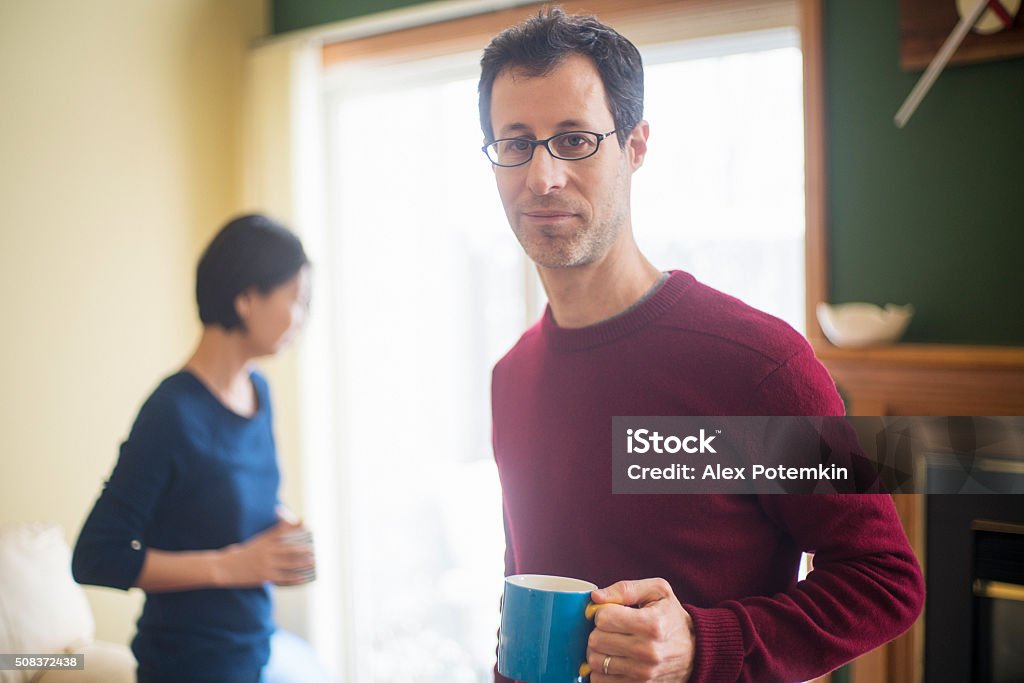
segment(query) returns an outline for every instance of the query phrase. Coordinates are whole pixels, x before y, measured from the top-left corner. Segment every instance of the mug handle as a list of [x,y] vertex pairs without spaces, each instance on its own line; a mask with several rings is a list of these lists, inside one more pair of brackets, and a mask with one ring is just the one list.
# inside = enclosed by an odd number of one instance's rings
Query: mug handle
[[[620,603],[606,603],[596,604],[592,602],[589,602],[585,609],[585,617],[588,621],[594,619],[599,610],[610,605],[617,604]],[[578,672],[580,678],[584,678],[588,676],[592,673],[591,667],[585,662],[580,665]]]

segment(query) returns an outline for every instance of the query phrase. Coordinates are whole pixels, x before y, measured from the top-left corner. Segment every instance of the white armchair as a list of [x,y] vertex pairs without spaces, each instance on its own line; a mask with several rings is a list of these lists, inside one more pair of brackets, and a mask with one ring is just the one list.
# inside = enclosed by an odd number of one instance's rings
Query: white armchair
[[73,581],[70,570],[70,552],[60,526],[52,523],[17,523],[0,527],[0,653],[35,654],[85,653],[85,669],[75,671],[0,671],[0,683],[134,683],[136,662],[127,646],[93,641],[94,623],[91,611],[83,590]]

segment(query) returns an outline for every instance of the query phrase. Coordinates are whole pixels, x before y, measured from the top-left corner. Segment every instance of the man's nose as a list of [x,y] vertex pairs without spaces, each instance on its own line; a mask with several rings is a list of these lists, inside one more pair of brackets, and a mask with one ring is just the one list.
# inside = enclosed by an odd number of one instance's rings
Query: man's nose
[[568,162],[554,158],[543,145],[539,145],[534,151],[531,161],[528,162],[527,179],[528,188],[536,195],[545,195],[564,188],[566,180],[566,171],[565,166]]

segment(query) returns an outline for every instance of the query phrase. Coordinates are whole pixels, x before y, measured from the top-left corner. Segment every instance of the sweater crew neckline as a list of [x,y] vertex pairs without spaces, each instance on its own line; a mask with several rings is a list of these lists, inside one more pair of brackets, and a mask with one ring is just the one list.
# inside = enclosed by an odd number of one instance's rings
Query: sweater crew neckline
[[238,412],[224,403],[214,392],[210,386],[196,374],[187,368],[182,368],[175,375],[187,377],[200,388],[201,392],[209,400],[218,406],[220,410],[236,420],[246,423],[252,423],[263,414],[266,401],[262,395],[255,377],[255,372],[250,369],[248,376],[256,398],[256,410],[250,415],[245,415]]
[[553,317],[550,305],[546,306],[540,327],[543,338],[552,349],[567,351],[583,350],[610,343],[635,332],[651,323],[675,305],[695,280],[692,276],[684,271],[670,271],[669,277],[652,293],[633,307],[608,319],[583,328],[563,328],[558,326]]

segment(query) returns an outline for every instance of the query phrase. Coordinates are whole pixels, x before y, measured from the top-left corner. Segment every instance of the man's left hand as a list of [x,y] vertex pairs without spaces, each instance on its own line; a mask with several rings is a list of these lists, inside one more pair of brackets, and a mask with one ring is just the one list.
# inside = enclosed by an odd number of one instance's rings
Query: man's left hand
[[631,682],[682,683],[689,680],[693,664],[695,642],[691,615],[682,608],[669,583],[659,578],[630,581],[622,581],[591,593],[594,604],[606,604],[595,613],[595,628],[588,640],[587,663],[592,670],[591,683],[622,683]]

